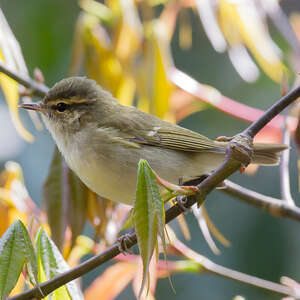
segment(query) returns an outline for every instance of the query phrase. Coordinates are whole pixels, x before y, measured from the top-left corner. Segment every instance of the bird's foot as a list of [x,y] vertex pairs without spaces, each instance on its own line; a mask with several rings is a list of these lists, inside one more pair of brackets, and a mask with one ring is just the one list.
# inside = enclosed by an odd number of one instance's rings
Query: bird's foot
[[175,199],[175,204],[177,204],[182,211],[183,214],[186,214],[190,209],[185,206],[187,202],[187,198],[186,196],[178,195]]
[[233,138],[234,137],[220,136],[216,138],[216,141],[219,142],[230,142]]
[[118,247],[119,251],[124,255],[132,254],[132,252],[130,248],[128,248],[127,244],[128,242],[132,242],[132,239],[130,234],[125,234],[123,235],[117,239]]
[[196,186],[186,186],[178,185],[171,183],[155,174],[156,178],[158,184],[162,186],[172,193],[175,197],[179,195],[188,196],[196,194],[198,191],[198,187]]

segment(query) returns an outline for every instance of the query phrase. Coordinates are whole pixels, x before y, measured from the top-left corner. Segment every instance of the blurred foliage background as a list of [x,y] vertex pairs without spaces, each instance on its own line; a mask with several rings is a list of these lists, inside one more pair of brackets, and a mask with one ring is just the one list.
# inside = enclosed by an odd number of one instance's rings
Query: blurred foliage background
[[[222,254],[216,257],[208,247],[192,215],[187,215],[192,238],[187,244],[193,249],[222,265],[272,281],[278,281],[281,275],[285,275],[300,281],[299,271],[300,267],[299,254],[300,245],[299,234],[299,224],[288,219],[281,220],[218,192],[213,192],[207,200],[206,206],[210,216],[223,233],[232,242],[232,247],[228,248],[221,246]],[[42,70],[48,86],[52,86],[55,82],[67,76],[71,59],[71,50],[75,24],[80,10],[77,1],[44,0],[40,1],[29,0],[25,1],[1,0],[1,7],[14,33],[22,48],[25,60],[31,74],[34,68],[38,67]],[[188,16],[192,31],[192,46],[185,50],[179,47],[179,29],[177,25],[171,44],[171,49],[175,66],[190,75],[198,81],[212,86],[227,96],[252,106],[264,109],[271,105],[280,95],[280,85],[261,72],[258,80],[253,83],[248,83],[242,80],[233,67],[226,53],[216,53],[207,38],[198,15],[189,9]],[[48,171],[54,147],[54,143],[46,130],[39,132],[35,130],[27,114],[21,114],[25,125],[35,136],[34,144],[27,143],[19,137],[10,120],[4,98],[0,94],[0,170],[8,159],[19,163],[23,168],[25,183],[33,200],[37,203],[41,203],[42,193],[42,186]],[[248,299],[280,299],[280,297],[255,288],[211,275],[194,275],[185,274],[171,276],[176,290],[176,296],[172,292],[168,279],[158,280],[156,299],[231,299],[236,295],[243,295]],[[247,126],[247,124],[222,113],[213,107],[193,114],[179,123],[183,126],[202,133],[212,138],[222,135],[232,136]],[[254,176],[235,174],[231,179],[236,182],[270,196],[280,197],[279,182],[279,168],[260,168]],[[296,151],[292,151],[290,166],[292,192],[296,200],[298,195],[297,186],[297,164]],[[289,51],[287,44],[279,33],[271,26],[272,37],[283,51]],[[85,287],[106,268],[106,264],[83,277],[83,286]],[[300,11],[300,2],[295,1],[282,1],[282,5],[287,14],[291,11]],[[127,288],[117,299],[130,299],[134,298],[131,286]],[[183,239],[179,230],[178,236]]]

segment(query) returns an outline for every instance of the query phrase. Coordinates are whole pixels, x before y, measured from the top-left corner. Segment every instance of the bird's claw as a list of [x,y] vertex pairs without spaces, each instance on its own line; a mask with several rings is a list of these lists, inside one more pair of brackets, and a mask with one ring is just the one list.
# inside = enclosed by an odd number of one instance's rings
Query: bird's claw
[[186,196],[178,195],[175,199],[175,204],[177,204],[180,209],[181,209],[183,214],[186,214],[190,209],[185,206],[187,202],[187,198]]
[[216,138],[216,141],[219,142],[230,142],[233,138],[234,137],[220,136]]
[[124,255],[132,254],[132,253],[131,249],[127,247],[127,242],[131,242],[132,240],[130,234],[125,234],[123,235],[117,239],[118,247],[119,251]]
[[188,196],[195,194],[198,192],[198,187],[196,186],[186,186],[178,185],[171,183],[155,174],[156,178],[158,184],[162,186],[171,192],[175,197],[179,195]]

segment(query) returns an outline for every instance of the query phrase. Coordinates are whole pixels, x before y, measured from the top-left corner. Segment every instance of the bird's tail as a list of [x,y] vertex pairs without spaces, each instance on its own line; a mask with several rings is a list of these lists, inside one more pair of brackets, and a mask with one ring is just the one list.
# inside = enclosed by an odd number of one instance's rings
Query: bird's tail
[[254,152],[253,161],[251,161],[255,164],[264,165],[276,165],[279,163],[280,159],[280,153],[284,150],[288,149],[288,146],[287,146],[283,144],[275,144],[259,143],[255,143],[254,146]]

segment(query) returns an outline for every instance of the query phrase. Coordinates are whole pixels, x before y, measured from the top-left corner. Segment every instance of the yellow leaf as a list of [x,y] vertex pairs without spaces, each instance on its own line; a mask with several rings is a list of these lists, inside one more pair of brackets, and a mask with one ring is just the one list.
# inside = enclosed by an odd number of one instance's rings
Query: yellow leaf
[[13,162],[7,162],[5,165],[5,169],[0,175],[0,237],[4,233],[9,226],[17,219],[19,219],[25,224],[27,224],[27,218],[28,220],[27,211],[27,205],[24,198],[27,196],[25,188],[23,184],[23,177],[21,167],[17,163]]
[[216,238],[220,243],[227,247],[230,247],[231,245],[230,241],[222,234],[214,224],[207,213],[207,211],[204,205],[202,207],[202,213],[203,217],[205,220],[209,229],[211,232]]
[[122,67],[120,63],[113,52],[112,45],[107,32],[104,27],[99,24],[97,18],[94,18],[91,16],[86,15],[83,22],[83,26],[85,26],[85,34],[84,39],[86,46],[86,66],[87,76],[95,80],[105,89],[111,91],[113,95],[116,95],[119,85],[123,75]]
[[104,22],[106,22],[108,23],[112,21],[113,17],[113,15],[111,11],[108,7],[101,3],[93,0],[80,0],[79,2],[79,6],[84,10],[90,14],[96,16]]
[[116,97],[120,103],[120,104],[130,106],[133,104],[134,97],[135,93],[136,85],[134,79],[128,75],[127,76],[123,76],[116,94]]
[[265,73],[273,80],[281,83],[284,72],[286,72],[286,68],[278,55],[279,50],[275,45],[268,32],[266,26],[253,1],[246,0],[241,2],[235,2],[227,0],[219,0],[219,15],[220,25],[225,36],[230,45],[237,45],[241,43],[245,43]]
[[[140,71],[136,73],[137,86],[139,95],[138,108],[147,111],[145,108],[149,106],[149,112],[163,119],[166,117],[169,109],[169,100],[173,87],[167,77],[167,71],[172,64],[170,51],[165,33],[165,29],[162,22],[157,21],[152,23],[148,28],[144,47],[143,60],[140,66]],[[149,102],[146,106],[145,102]],[[139,103],[142,100],[142,104]]]
[[95,300],[93,299],[109,300],[114,299],[128,284],[133,278],[135,274],[137,266],[136,264],[124,262],[119,262],[107,268],[102,275],[99,276],[88,288],[85,292],[84,295],[85,300]]
[[118,2],[120,11],[122,15],[120,21],[117,25],[115,31],[115,36],[116,36],[114,44],[114,52],[118,58],[122,63],[125,67],[130,65],[130,61],[136,54],[140,47],[142,41],[143,33],[142,25],[138,14],[136,6],[132,0],[120,0]]
[[[26,130],[20,120],[17,106],[19,101],[19,96],[18,83],[14,80],[9,77],[5,74],[4,73],[0,73],[0,85],[4,94],[5,98],[7,102],[13,123],[17,131],[20,135],[20,136],[26,140],[26,141],[31,142],[34,140],[33,136]],[[4,58],[0,49],[0,60],[4,62]]]
[[18,280],[15,286],[11,292],[9,296],[11,297],[19,294],[23,291],[25,281],[23,276],[19,276]]
[[77,237],[75,245],[72,249],[69,255],[68,259],[68,263],[71,268],[76,266],[82,257],[87,254],[90,253],[94,245],[94,243],[89,237],[80,235],[80,236]]
[[[159,118],[163,118],[168,110],[169,106],[169,100],[172,90],[172,86],[167,77],[167,67],[169,67],[169,49],[167,48],[167,44],[162,42],[157,39],[154,40],[155,52],[155,66],[156,68],[154,78],[154,87],[155,85],[154,100],[155,113]],[[159,30],[159,28],[156,29]]]
[[190,17],[187,10],[182,10],[179,16],[179,23],[180,21],[179,28],[179,44],[182,49],[187,50],[191,48],[192,44],[192,27],[190,19]]

